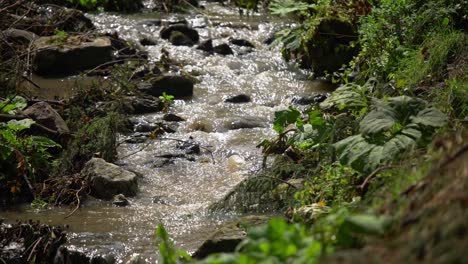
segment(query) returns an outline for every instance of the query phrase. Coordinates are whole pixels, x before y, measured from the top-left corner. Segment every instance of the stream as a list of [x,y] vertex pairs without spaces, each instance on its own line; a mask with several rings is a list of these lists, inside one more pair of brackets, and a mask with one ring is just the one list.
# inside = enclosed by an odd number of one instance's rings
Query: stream
[[[139,143],[125,143],[120,146],[118,164],[143,176],[139,182],[139,194],[129,199],[131,205],[127,207],[115,207],[111,202],[96,200],[89,201],[69,218],[63,219],[72,209],[67,207],[36,210],[26,206],[13,211],[0,213],[0,217],[11,221],[32,219],[55,225],[69,225],[69,247],[92,254],[113,254],[119,263],[124,263],[133,254],[139,254],[150,263],[156,263],[158,253],[154,243],[154,229],[162,222],[179,248],[192,252],[221,224],[237,216],[233,214],[214,214],[205,210],[213,203],[220,200],[240,182],[261,169],[262,156],[260,149],[254,147],[264,138],[269,138],[275,135],[271,127],[275,111],[287,108],[293,97],[329,91],[331,87],[323,82],[307,80],[310,73],[284,61],[278,47],[271,47],[262,43],[286,22],[261,15],[240,18],[237,8],[224,6],[213,3],[202,3],[206,8],[203,15],[171,15],[166,17],[153,13],[143,13],[127,15],[107,13],[89,16],[101,32],[118,32],[123,39],[136,40],[148,37],[157,38],[157,45],[145,47],[151,60],[159,60],[163,48],[169,52],[171,58],[183,65],[180,70],[198,77],[199,82],[195,85],[193,97],[187,100],[175,100],[168,110],[186,120],[172,125],[177,126],[176,133],[164,135],[165,140],[152,140]],[[253,43],[256,48],[252,50],[230,44],[234,51],[234,55],[208,55],[195,47],[175,46],[159,38],[160,26],[149,26],[142,22],[154,19],[172,21],[184,18],[199,32],[201,41],[212,38],[215,45],[229,42],[229,38],[245,39]],[[161,156],[177,154],[179,141],[192,140],[202,145],[201,153],[190,158],[176,158],[166,162]],[[133,116],[134,121],[141,124],[152,124],[161,120],[162,113]],[[224,103],[225,98],[245,93],[251,97],[251,102],[242,104]],[[237,129],[239,122],[251,128]]]

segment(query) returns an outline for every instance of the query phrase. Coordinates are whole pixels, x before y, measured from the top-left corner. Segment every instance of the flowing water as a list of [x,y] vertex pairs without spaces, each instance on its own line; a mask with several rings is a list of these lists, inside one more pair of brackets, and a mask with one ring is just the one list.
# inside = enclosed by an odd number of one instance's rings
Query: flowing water
[[[270,125],[275,111],[286,108],[294,95],[308,95],[329,90],[329,86],[317,81],[308,81],[308,74],[283,61],[278,48],[271,48],[262,43],[283,23],[260,15],[248,18],[239,18],[237,9],[207,3],[203,16],[185,15],[186,19],[195,26],[207,23],[205,28],[197,28],[202,39],[213,38],[214,44],[227,43],[230,37],[249,40],[257,47],[251,51],[233,45],[235,56],[208,55],[192,47],[174,46],[159,38],[157,45],[145,47],[149,53],[151,60],[158,60],[163,49],[168,51],[171,58],[180,64],[182,71],[196,75],[200,82],[195,85],[193,98],[186,100],[176,100],[169,110],[187,120],[179,123],[176,133],[165,135],[166,140],[152,140],[138,144],[125,143],[119,147],[120,165],[143,175],[139,182],[139,194],[130,199],[131,207],[115,207],[109,202],[92,200],[65,221],[64,217],[70,212],[70,208],[56,208],[38,211],[25,207],[12,212],[1,213],[0,216],[10,220],[19,219],[34,219],[53,224],[68,224],[71,235],[69,246],[94,254],[113,253],[121,264],[133,253],[139,253],[151,263],[157,260],[157,251],[154,246],[154,229],[158,223],[163,223],[179,247],[192,252],[206,239],[216,226],[235,216],[231,215],[213,215],[206,210],[209,205],[219,200],[237,184],[260,168],[261,158],[260,150],[255,147],[261,139],[274,136]],[[107,32],[117,31],[124,39],[135,40],[145,37],[157,37],[161,28],[157,26],[146,26],[141,22],[160,17],[152,13],[134,15],[106,14],[90,15],[100,31]],[[190,159],[176,158],[167,164],[162,161],[161,156],[178,153],[178,140],[190,140],[202,144],[201,154]],[[243,104],[223,103],[228,96],[246,94],[253,98],[251,102]],[[133,117],[140,123],[158,122],[163,114],[149,114]],[[234,129],[232,124],[241,122],[253,124],[254,128]],[[163,20],[177,20],[181,17],[162,17]]]

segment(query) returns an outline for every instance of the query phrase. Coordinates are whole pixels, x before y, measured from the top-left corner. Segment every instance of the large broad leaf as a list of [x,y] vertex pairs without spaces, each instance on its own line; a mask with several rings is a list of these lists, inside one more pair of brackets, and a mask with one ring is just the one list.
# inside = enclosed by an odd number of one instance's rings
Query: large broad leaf
[[37,147],[48,148],[58,147],[61,148],[61,145],[60,145],[54,141],[46,137],[38,136],[32,136],[30,137],[31,141],[31,144],[37,146]]
[[373,99],[372,110],[360,121],[360,132],[361,134],[349,137],[339,142],[334,145],[339,155],[340,162],[351,167],[360,172],[370,172],[382,165],[394,162],[399,157],[401,153],[410,151],[417,146],[420,142],[424,142],[423,138],[432,135],[433,130],[428,130],[427,127],[437,128],[446,124],[447,120],[446,116],[438,110],[432,107],[427,107],[427,103],[422,100],[405,96],[389,98],[387,101]]
[[301,121],[300,116],[301,118],[301,113],[296,109],[292,107],[288,108],[290,109],[275,112],[275,117],[273,125],[273,129],[277,132],[279,133],[283,133],[286,127],[290,124],[296,123]]
[[417,124],[423,126],[437,128],[437,127],[441,127],[447,124],[448,118],[447,120],[447,116],[437,109],[433,107],[429,107],[429,108],[424,109],[421,111],[415,116],[411,118],[412,123]]
[[349,83],[341,86],[334,91],[329,98],[328,98],[323,102],[319,104],[322,109],[327,109],[332,107],[336,107],[340,109],[343,109],[351,107],[366,107],[368,103],[367,102],[367,98],[365,94],[368,89],[367,85],[361,86],[353,83]]
[[363,134],[375,134],[384,131],[388,130],[394,126],[398,122],[397,115],[395,111],[390,105],[383,102],[379,100],[375,99],[372,104],[371,111],[361,120],[360,125],[360,132]]
[[12,130],[19,131],[30,128],[32,124],[33,124],[36,122],[31,119],[23,119],[21,120],[11,120],[6,124],[7,128]]

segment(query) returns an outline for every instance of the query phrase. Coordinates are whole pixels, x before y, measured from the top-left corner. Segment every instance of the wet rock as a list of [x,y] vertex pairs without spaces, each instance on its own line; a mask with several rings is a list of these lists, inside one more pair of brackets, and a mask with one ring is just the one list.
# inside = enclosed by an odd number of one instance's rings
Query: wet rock
[[129,96],[131,97],[126,97],[125,100],[126,105],[125,110],[130,114],[143,114],[150,113],[159,112],[163,109],[164,105],[162,104],[158,98],[152,97],[139,97]]
[[189,127],[190,129],[196,131],[201,131],[209,133],[214,131],[214,126],[212,121],[206,118],[200,118],[195,120],[189,125]]
[[[109,37],[98,37],[88,41],[82,41],[76,36],[71,38],[62,44],[55,35],[50,37],[41,37],[34,41],[35,58],[33,64],[34,72],[42,76],[64,76],[76,74],[82,71],[91,69],[105,63],[113,60],[113,48]],[[72,40],[76,38],[76,41]]]
[[224,43],[214,47],[213,50],[216,53],[222,55],[231,55],[235,53],[233,51],[228,44]]
[[255,46],[250,42],[244,39],[232,39],[231,38],[230,43],[234,45],[246,47],[255,48]]
[[138,25],[149,26],[160,26],[162,25],[162,21],[157,19],[150,19],[152,20],[147,20],[139,22]]
[[133,254],[131,258],[125,263],[128,264],[146,264],[148,263],[144,260],[143,256],[142,258],[139,254]]
[[174,161],[169,159],[161,158],[157,158],[150,161],[145,162],[145,165],[147,165],[151,167],[152,168],[161,168],[167,165],[175,163],[174,162]]
[[110,255],[100,256],[93,256],[90,261],[90,264],[115,264],[116,262],[115,258],[114,256],[109,254]]
[[189,37],[182,33],[178,31],[172,31],[169,40],[169,42],[172,44],[176,46],[193,46],[194,44],[194,43]]
[[173,25],[163,28],[160,32],[160,34],[161,38],[169,40],[173,32],[179,32],[185,36],[189,39],[194,43],[197,43],[199,40],[199,36],[198,32],[194,29],[184,24],[175,24],[177,25]]
[[170,113],[163,115],[163,119],[164,121],[173,122],[178,122],[185,121],[185,119],[177,115]]
[[194,154],[199,155],[201,152],[200,144],[192,141],[188,141],[180,144],[178,146],[179,149],[185,150],[185,153],[189,155]]
[[175,75],[167,75],[154,78],[150,83],[145,83],[139,84],[139,89],[143,92],[147,94],[154,96],[160,96],[164,93],[172,95],[176,98],[192,97],[193,93],[194,81],[191,79],[183,76]]
[[92,195],[98,198],[109,200],[116,194],[123,194],[127,196],[132,196],[136,195],[138,189],[137,176],[135,173],[127,171],[114,164],[106,162],[105,160],[98,158],[93,158],[86,163],[81,173],[81,174],[87,178],[90,184]]
[[233,96],[226,99],[225,102],[230,103],[247,103],[251,101],[251,97],[245,94],[241,94],[239,95]]
[[147,123],[140,123],[135,125],[134,130],[136,132],[151,132],[159,128],[159,125],[155,124]]
[[126,197],[122,194],[118,194],[113,197],[112,202],[115,205],[121,207],[129,206],[130,204],[130,203]]
[[197,49],[202,50],[207,52],[212,53],[214,48],[213,49],[213,44],[212,39],[207,39],[209,40],[206,40],[202,42],[201,42],[199,46],[197,46]]
[[276,38],[275,34],[273,34],[269,36],[262,42],[266,45],[270,45],[274,42]]
[[267,121],[261,118],[255,117],[237,117],[229,119],[228,119],[225,125],[225,126],[228,130],[245,129],[255,128],[262,127],[267,127]]
[[324,101],[328,98],[328,95],[326,94],[317,94],[319,95],[309,96],[304,96],[302,97],[298,96],[294,96],[291,101],[293,104],[302,105],[307,105],[320,103]]
[[154,39],[146,37],[143,38],[139,41],[141,45],[146,46],[152,46],[157,45],[157,41]]
[[85,253],[78,251],[69,249],[65,246],[61,246],[57,251],[53,261],[53,264],[86,264],[90,263],[90,259]]
[[225,224],[220,227],[211,235],[209,239],[204,242],[195,252],[192,257],[196,259],[201,259],[211,254],[218,253],[223,253],[234,252],[239,243],[246,237],[246,227],[256,226],[267,222],[268,218],[264,216],[248,216],[235,221]]
[[228,171],[233,172],[238,171],[245,163],[245,159],[239,155],[235,154],[233,155],[231,155],[227,160],[227,167]]
[[143,65],[135,69],[133,73],[132,74],[132,79],[141,79],[147,76],[148,75],[152,75],[156,76],[161,74],[162,73],[161,71],[156,65],[152,64],[146,64],[148,65]]
[[67,134],[71,132],[63,119],[48,103],[44,102],[38,102],[29,107],[23,111],[23,114],[28,116],[38,123],[50,129],[57,131],[61,134]]

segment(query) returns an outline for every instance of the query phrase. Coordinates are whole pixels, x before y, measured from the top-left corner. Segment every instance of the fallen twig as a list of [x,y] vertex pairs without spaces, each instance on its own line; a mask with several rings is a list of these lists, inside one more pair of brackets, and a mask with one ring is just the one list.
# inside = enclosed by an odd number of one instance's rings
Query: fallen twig
[[82,185],[80,189],[77,191],[75,195],[76,195],[77,201],[77,205],[73,211],[71,213],[64,217],[64,219],[66,219],[73,215],[78,209],[79,208],[81,204],[79,196],[79,192],[83,190],[84,185]]

